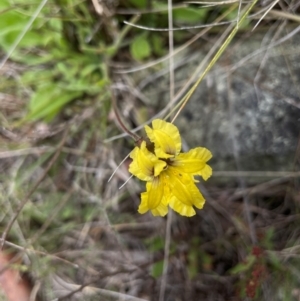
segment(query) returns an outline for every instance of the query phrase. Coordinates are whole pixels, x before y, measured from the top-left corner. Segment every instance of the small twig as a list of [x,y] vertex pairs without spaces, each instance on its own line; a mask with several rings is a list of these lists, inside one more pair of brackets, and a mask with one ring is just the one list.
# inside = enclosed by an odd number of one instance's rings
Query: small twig
[[170,246],[171,242],[171,234],[172,216],[173,212],[171,211],[169,211],[167,218],[166,233],[165,237],[164,254],[163,268],[163,272],[160,289],[159,297],[159,301],[164,301],[164,297],[167,283],[167,274],[169,263]]
[[92,283],[93,285],[95,281],[91,281],[85,284],[80,285],[78,288],[63,296],[55,299],[51,301],[59,301],[64,300],[72,296],[77,293],[82,291],[85,287],[90,286]]
[[[80,292],[85,293],[84,289],[87,288],[92,288],[95,294],[99,294],[98,295],[108,299],[130,301],[145,301],[147,300],[143,299],[133,296],[122,293],[117,292],[104,289],[102,289],[94,287],[90,287],[91,284],[95,283],[95,281],[90,281],[89,283],[83,284],[79,286],[74,290],[67,294],[61,297],[56,298],[51,301],[59,301],[67,299]],[[72,286],[78,286],[73,284],[72,284]]]
[[252,31],[256,30],[255,29],[260,23],[263,19],[272,9],[279,1],[280,0],[277,0],[273,2],[268,9],[259,20],[253,28]]
[[191,26],[186,26],[178,28],[171,28],[173,29],[165,28],[153,28],[135,24],[131,23],[127,21],[124,21],[124,23],[133,27],[145,30],[157,32],[177,31],[190,30],[195,29],[206,28],[210,28],[210,27],[226,25],[231,24],[238,21],[239,20],[233,20],[231,21],[222,21],[224,22],[206,24]]
[[[152,8],[150,9],[118,9],[114,12],[117,14],[128,15],[137,15],[150,14],[164,12],[168,10],[167,8],[160,8],[154,9],[156,8]],[[184,8],[185,8],[189,5],[185,4],[175,4],[177,5],[173,5],[173,9]],[[237,0],[233,0],[235,1]]]
[[239,27],[239,23],[241,10],[242,4],[242,0],[239,0],[238,12],[237,17],[237,27]]
[[287,177],[291,178],[300,177],[300,172],[284,171],[244,171],[238,170],[240,171],[214,171],[214,177],[271,177],[275,178],[282,177]]
[[67,134],[69,130],[68,126],[65,131],[62,139],[57,148],[57,150],[54,155],[45,169],[43,173],[32,188],[27,194],[21,202],[17,208],[15,213],[4,230],[4,231],[1,238],[1,243],[0,250],[2,250],[6,239],[8,234],[17,218],[20,213],[25,205],[28,201],[30,197],[35,191],[42,181],[43,181],[47,174],[50,169],[56,161],[58,157],[67,138]]
[[133,176],[132,174],[119,188],[119,190],[123,188],[129,181]]
[[92,0],[93,5],[95,10],[98,15],[102,16],[104,11],[104,9],[100,2],[96,0]]
[[283,183],[288,181],[289,179],[288,175],[287,177],[284,177],[276,179],[271,180],[258,185],[240,190],[235,192],[235,193],[227,200],[231,202],[236,200],[246,194],[250,196],[250,195],[254,195],[260,193],[260,192],[264,192],[271,188],[275,186]]
[[[60,261],[71,266],[76,269],[77,269],[80,267],[76,264],[75,264],[72,262],[58,256],[41,251],[37,250],[35,250],[29,247],[27,248],[26,246],[24,247],[17,245],[8,241],[5,241],[1,238],[0,237],[0,241],[3,242],[3,240],[5,245],[20,251],[37,254],[37,255],[41,255],[47,257],[48,257],[54,260]],[[0,272],[1,275],[2,271],[2,269]],[[19,255],[19,256],[23,253],[17,255]],[[12,263],[10,260],[10,264]],[[20,256],[19,258],[21,258]]]
[[111,98],[114,111],[114,112],[119,124],[123,130],[125,132],[134,139],[136,143],[141,140],[141,137],[140,137],[129,130],[124,124],[119,114],[118,109],[116,102],[115,95],[114,97],[114,93],[112,90],[111,94]]
[[207,4],[208,5],[212,4],[217,5],[226,5],[232,3],[240,2],[240,0],[229,0],[225,1],[187,1],[184,3],[192,4],[196,4],[203,5]]
[[[164,301],[167,281],[169,261],[170,246],[171,240],[171,235],[172,215],[172,211],[170,211],[167,216],[166,232],[165,237],[164,256],[163,267],[163,271],[159,295],[159,301]],[[173,26],[172,1],[173,0],[168,0],[168,16],[169,38],[169,52],[170,56],[169,60],[170,86],[170,103],[174,98],[175,90],[175,86],[174,81],[175,83],[174,68],[174,59],[173,54],[174,50],[173,31],[172,32]]]
[[290,20],[300,23],[300,16],[298,15],[293,14],[288,12],[281,11],[279,10],[273,9],[268,13],[277,17],[280,17]]
[[126,156],[125,157],[117,167],[117,169],[116,167],[114,171],[108,180],[109,183],[119,168],[126,160],[130,155],[130,153]]
[[40,288],[42,284],[41,281],[36,281],[32,290],[30,294],[30,298],[29,301],[33,301],[37,300],[37,295]]

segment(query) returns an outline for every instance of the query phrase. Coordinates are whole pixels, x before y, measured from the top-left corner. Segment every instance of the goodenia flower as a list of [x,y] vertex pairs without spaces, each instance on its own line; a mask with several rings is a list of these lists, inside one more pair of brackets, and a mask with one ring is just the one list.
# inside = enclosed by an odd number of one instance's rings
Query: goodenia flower
[[210,151],[202,147],[195,148],[186,153],[181,153],[181,140],[179,132],[176,126],[163,120],[155,119],[152,123],[152,128],[145,126],[145,130],[151,143],[142,142],[140,147],[135,147],[130,156],[133,160],[129,167],[129,171],[139,179],[146,182],[146,192],[141,193],[141,203],[139,207],[138,212],[142,214],[150,210],[154,216],[163,216],[167,214],[169,205],[175,211],[184,216],[192,216],[196,213],[194,207],[200,209],[204,206],[205,200],[196,185],[194,176],[201,176],[205,181],[212,175],[212,169],[206,163],[212,156]]

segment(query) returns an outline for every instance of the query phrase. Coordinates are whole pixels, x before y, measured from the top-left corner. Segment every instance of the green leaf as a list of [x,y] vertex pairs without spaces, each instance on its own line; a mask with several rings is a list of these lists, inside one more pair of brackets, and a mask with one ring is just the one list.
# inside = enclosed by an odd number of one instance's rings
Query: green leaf
[[283,268],[283,266],[280,260],[276,254],[272,252],[271,252],[269,253],[268,254],[268,258],[274,269],[278,269],[280,272]]
[[130,51],[134,59],[139,60],[145,59],[146,58],[150,56],[151,50],[150,45],[147,39],[147,37],[145,34],[134,39],[132,44],[130,46]]
[[75,76],[76,76],[78,64],[73,65],[66,63],[62,62],[58,62],[60,63],[56,64],[56,68],[59,72],[62,78],[67,81],[74,81]]
[[152,265],[152,268],[151,273],[152,277],[157,278],[161,276],[163,272],[163,261],[158,261],[160,262],[157,262]]
[[[0,36],[0,46],[6,51],[8,50],[18,37],[21,32],[28,23],[30,19],[30,11],[26,12],[29,15],[22,14],[18,12],[11,10],[6,11],[2,14],[0,14],[0,29],[1,27]],[[31,48],[37,46],[45,45],[49,39],[49,35],[44,34],[45,32],[44,27],[40,27],[42,19],[36,19],[31,28],[24,36],[18,45],[18,49],[24,47],[29,47]],[[36,27],[39,30],[35,30]]]
[[129,2],[133,5],[138,8],[146,8],[147,4],[147,0],[129,0]]
[[92,64],[85,66],[81,71],[80,73],[81,77],[85,78],[85,77],[89,75],[93,72],[99,68],[100,67],[96,64]]
[[165,54],[164,40],[161,36],[157,34],[153,34],[151,37],[152,43],[153,51],[157,56],[161,56]]
[[82,94],[81,92],[72,92],[60,89],[58,86],[52,83],[40,87],[36,92],[31,99],[29,107],[29,112],[25,118],[25,120],[35,120],[43,118],[49,119],[54,117],[59,110],[66,104]]
[[[53,74],[52,70],[44,69],[32,68],[27,70],[23,73],[21,77],[21,81],[24,86],[28,86],[34,84],[34,85],[38,85],[41,82],[50,81]],[[37,81],[37,77],[38,75],[38,79]]]
[[67,205],[61,210],[60,215],[61,213],[61,218],[64,220],[66,220],[73,217],[74,216],[75,216],[76,209],[75,211],[74,206],[68,205]]
[[102,89],[102,87],[97,86],[99,85],[93,85],[92,87],[90,82],[84,81],[84,79],[80,79],[64,86],[64,88],[66,91],[83,92],[90,94],[94,94],[100,92]]
[[[238,15],[238,11],[237,10],[232,12],[228,14],[227,13],[226,19],[230,21],[233,21],[237,19]],[[250,23],[250,19],[249,21],[247,18],[243,20],[239,26],[240,29],[244,29],[249,28]]]
[[22,52],[18,51],[15,51],[11,57],[14,60],[20,63],[23,63],[31,67],[50,62],[54,59],[53,58],[52,54],[46,54],[46,53],[42,56],[38,56],[34,54],[26,53],[26,55],[23,55]]
[[175,22],[182,22],[192,24],[198,23],[201,24],[201,23],[204,19],[208,11],[207,9],[202,9],[204,8],[199,9],[189,8],[178,8],[180,9],[175,9],[173,12],[173,17]]
[[53,18],[48,21],[48,22],[50,26],[52,31],[57,32],[61,32],[63,29],[62,22],[61,20],[56,18]]
[[0,11],[1,9],[0,13],[1,15],[1,12],[10,7],[10,4],[8,0],[4,0],[0,1]]
[[151,238],[145,243],[148,245],[148,249],[152,252],[159,251],[164,249],[164,239],[163,239],[160,237],[153,237],[155,238]]
[[253,255],[249,255],[251,256],[248,256],[246,262],[240,263],[239,263],[234,267],[230,270],[230,273],[234,275],[239,273],[248,271],[253,265],[255,263],[256,259],[257,258]]

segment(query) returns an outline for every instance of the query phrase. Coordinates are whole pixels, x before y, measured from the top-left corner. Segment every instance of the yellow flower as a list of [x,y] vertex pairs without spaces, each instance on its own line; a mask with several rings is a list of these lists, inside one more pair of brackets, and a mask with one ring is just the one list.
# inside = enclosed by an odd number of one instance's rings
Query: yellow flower
[[141,194],[141,203],[138,210],[141,214],[146,213],[149,209],[154,216],[163,216],[167,214],[168,210],[168,205],[175,211],[184,216],[191,216],[195,215],[194,207],[201,209],[206,201],[195,184],[194,176],[201,176],[205,181],[212,175],[212,169],[206,163],[212,156],[209,150],[205,148],[199,147],[193,149],[186,153],[180,153],[181,149],[181,140],[179,132],[176,126],[163,120],[155,119],[152,123],[152,128],[145,126],[145,130],[151,142],[148,146],[144,140],[139,147],[135,147],[130,156],[133,160],[129,167],[129,171],[141,180],[147,182],[146,187],[146,192]]

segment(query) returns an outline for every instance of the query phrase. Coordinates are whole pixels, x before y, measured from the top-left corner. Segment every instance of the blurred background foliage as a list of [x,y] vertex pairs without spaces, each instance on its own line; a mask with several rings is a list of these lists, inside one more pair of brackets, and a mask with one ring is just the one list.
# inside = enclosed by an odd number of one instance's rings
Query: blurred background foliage
[[[109,66],[109,61],[114,57],[128,58],[134,61],[141,61],[165,55],[168,51],[167,32],[149,31],[132,28],[122,22],[129,21],[140,11],[145,12],[138,16],[139,23],[148,28],[168,28],[167,2],[159,1],[108,1],[102,15],[98,16],[92,2],[78,1],[52,1],[45,4],[31,26],[27,28],[37,9],[37,2],[3,0],[0,4],[0,24],[1,28],[0,37],[0,47],[4,53],[9,54],[10,60],[19,64],[24,68],[17,82],[12,78],[3,78],[0,90],[11,91],[21,86],[19,93],[23,92],[21,98],[26,98],[26,113],[18,122],[40,120],[51,121],[66,105],[74,100],[85,99],[84,105],[90,105],[89,99],[97,95],[99,101],[109,101],[109,86],[111,82]],[[191,26],[211,22],[216,15],[221,13],[224,9],[219,12],[206,7],[190,6],[174,1],[173,19],[176,26]],[[182,44],[188,37],[194,34],[187,31],[174,31],[174,39],[178,45]],[[22,34],[21,39],[14,49],[14,44]],[[230,19],[236,18],[236,13],[232,13]]]
[[[112,72],[115,66],[138,67],[168,54],[168,31],[153,31],[136,28],[123,22],[137,23],[148,28],[168,28],[168,1],[134,0],[83,1],[67,0],[44,1],[0,0],[0,7],[0,77],[0,135],[0,184],[1,188],[0,201],[0,228],[2,233],[24,199],[25,205],[9,233],[6,249],[15,254],[20,254],[18,269],[36,291],[33,300],[158,300],[163,268],[166,219],[138,215],[136,211],[139,201],[140,186],[132,180],[122,191],[117,188],[128,178],[127,168],[130,161],[126,160],[108,185],[107,180],[112,172],[133,147],[134,142],[121,139],[110,144],[104,139],[120,133],[111,104],[113,85],[129,84]],[[241,212],[242,197],[235,203],[227,203],[223,200],[234,191],[233,185],[217,187],[207,184],[208,202],[204,210],[189,220],[176,216],[173,222],[169,261],[169,277],[164,300],[299,300],[299,257],[297,245],[299,238],[299,196],[294,195],[295,204],[286,216],[280,209],[277,216],[272,210],[282,203],[291,186],[279,183],[275,194],[261,197],[265,206],[257,218],[263,229],[259,233],[258,246],[254,246],[249,238],[250,230]],[[176,27],[185,27],[213,23],[217,17],[224,15],[223,21],[232,21],[237,17],[238,3],[214,6],[173,1],[173,19]],[[128,127],[136,126],[139,119],[143,121],[156,112],[144,112],[147,105],[139,109],[139,117],[133,118],[129,109],[137,104],[126,99],[126,92],[117,94],[125,102],[117,106]],[[175,47],[181,46],[196,34],[193,29],[174,31]],[[211,35],[222,34],[224,27],[211,28]],[[248,20],[240,30],[247,32],[252,28]],[[47,166],[57,151],[60,155],[47,170]],[[36,183],[39,184],[29,198],[25,196]],[[273,24],[272,20],[262,24],[267,27]],[[161,65],[152,69],[160,71]]]

